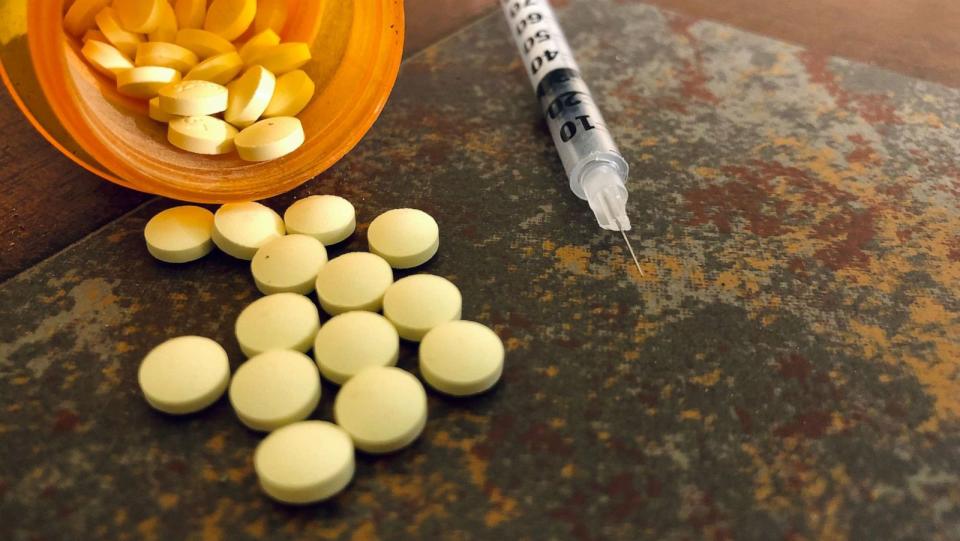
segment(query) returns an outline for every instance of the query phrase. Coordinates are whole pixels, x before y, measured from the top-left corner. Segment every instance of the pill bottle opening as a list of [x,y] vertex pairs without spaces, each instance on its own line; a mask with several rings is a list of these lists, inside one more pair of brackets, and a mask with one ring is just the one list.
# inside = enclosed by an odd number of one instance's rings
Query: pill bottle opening
[[302,148],[278,160],[256,163],[243,161],[235,154],[214,157],[190,154],[172,147],[166,140],[166,125],[152,121],[147,115],[147,103],[121,96],[113,81],[95,71],[80,55],[80,43],[67,35],[61,26],[65,0],[10,0],[0,5],[0,75],[18,106],[41,134],[70,159],[105,179],[138,190],[187,201],[215,203],[265,198],[288,191],[328,169],[358,143],[381,113],[396,79],[402,54],[404,20],[402,2],[395,0],[288,0],[289,21],[281,33],[284,40],[308,42],[314,59],[303,68],[317,84],[317,92],[309,106],[300,115],[307,138]]

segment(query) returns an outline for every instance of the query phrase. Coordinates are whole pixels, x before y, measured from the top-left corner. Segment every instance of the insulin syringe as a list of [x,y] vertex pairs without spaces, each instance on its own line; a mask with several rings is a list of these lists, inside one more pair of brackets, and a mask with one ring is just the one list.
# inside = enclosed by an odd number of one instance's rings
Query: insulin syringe
[[626,234],[632,227],[626,212],[628,193],[624,184],[630,168],[619,151],[587,86],[582,77],[562,31],[547,0],[500,0],[513,37],[517,44],[531,82],[539,100],[550,131],[568,177],[571,189],[578,197],[587,201],[601,227],[606,230],[620,231],[642,276],[643,271]]

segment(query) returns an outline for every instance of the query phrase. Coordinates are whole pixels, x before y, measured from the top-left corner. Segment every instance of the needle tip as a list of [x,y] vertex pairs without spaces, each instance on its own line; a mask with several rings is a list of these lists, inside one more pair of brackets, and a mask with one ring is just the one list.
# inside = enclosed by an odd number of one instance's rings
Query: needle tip
[[620,231],[625,241],[632,258],[638,270],[641,277],[646,276],[640,264],[636,254],[624,229],[621,227]]

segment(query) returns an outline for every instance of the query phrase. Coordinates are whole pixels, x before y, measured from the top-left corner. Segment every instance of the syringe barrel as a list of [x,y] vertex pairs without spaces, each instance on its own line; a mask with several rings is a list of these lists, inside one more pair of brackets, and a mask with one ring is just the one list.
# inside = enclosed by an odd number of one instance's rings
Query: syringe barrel
[[580,198],[587,199],[583,184],[587,175],[594,167],[605,166],[613,168],[622,182],[626,180],[630,168],[621,155],[589,90],[581,75],[565,37],[547,0],[500,0],[511,34],[516,42],[532,85],[539,99],[543,113],[569,179],[572,191]]

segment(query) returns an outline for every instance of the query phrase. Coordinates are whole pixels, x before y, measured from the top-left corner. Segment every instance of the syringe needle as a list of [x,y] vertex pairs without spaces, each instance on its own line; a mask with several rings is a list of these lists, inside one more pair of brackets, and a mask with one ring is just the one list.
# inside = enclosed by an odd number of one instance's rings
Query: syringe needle
[[646,275],[645,274],[640,264],[636,254],[624,229],[617,219],[617,224],[624,239],[632,258],[635,263],[641,277]]

